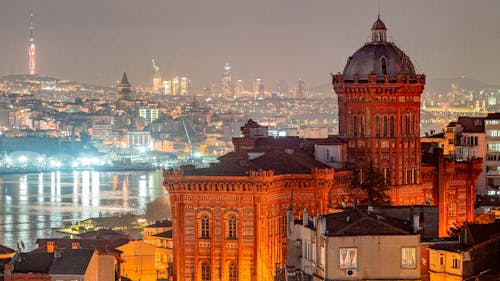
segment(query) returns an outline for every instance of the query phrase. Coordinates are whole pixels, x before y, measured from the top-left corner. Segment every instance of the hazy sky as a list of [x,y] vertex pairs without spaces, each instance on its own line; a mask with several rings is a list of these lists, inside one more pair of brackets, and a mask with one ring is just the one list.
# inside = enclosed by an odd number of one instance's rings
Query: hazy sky
[[[224,63],[229,62],[233,68],[233,78],[250,81],[261,75],[267,85],[272,85],[274,81],[286,80],[293,88],[300,77],[310,86],[330,83],[329,73],[342,71],[347,58],[369,39],[370,29],[377,16],[377,1],[296,0],[177,0],[0,0],[0,75],[27,73],[27,52],[29,36],[29,13],[34,12],[38,73],[59,78],[70,79],[102,85],[112,85],[125,70],[132,84],[150,86],[152,73],[151,59],[155,57],[164,76],[176,74],[190,76],[194,87],[201,88],[212,82],[220,83]],[[381,17],[388,28],[388,37],[408,54],[419,71],[425,73],[431,78],[465,76],[500,85],[500,0],[427,0],[423,1],[381,0]]]

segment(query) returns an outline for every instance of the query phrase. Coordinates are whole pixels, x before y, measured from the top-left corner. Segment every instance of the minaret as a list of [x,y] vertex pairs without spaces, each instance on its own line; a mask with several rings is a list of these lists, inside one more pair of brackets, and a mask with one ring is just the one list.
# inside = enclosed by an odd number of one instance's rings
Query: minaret
[[32,17],[33,19],[33,15],[31,12],[30,17],[30,36],[29,55],[29,73],[30,75],[34,75],[36,72],[35,52],[35,44],[33,34],[33,28],[34,30],[33,24]]

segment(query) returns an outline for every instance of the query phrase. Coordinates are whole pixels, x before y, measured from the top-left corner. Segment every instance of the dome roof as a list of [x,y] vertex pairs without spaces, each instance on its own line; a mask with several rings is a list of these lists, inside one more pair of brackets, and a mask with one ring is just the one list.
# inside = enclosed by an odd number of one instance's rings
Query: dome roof
[[386,42],[386,28],[384,23],[378,18],[373,25],[372,30],[372,41],[367,43],[354,53],[348,60],[343,72],[345,79],[349,80],[354,79],[354,75],[357,74],[360,80],[367,80],[370,74],[375,74],[378,80],[384,79],[384,75],[389,75],[389,79],[395,79],[396,75],[400,74],[404,76],[410,75],[413,79],[416,75],[415,69],[409,57],[400,49],[394,43]]

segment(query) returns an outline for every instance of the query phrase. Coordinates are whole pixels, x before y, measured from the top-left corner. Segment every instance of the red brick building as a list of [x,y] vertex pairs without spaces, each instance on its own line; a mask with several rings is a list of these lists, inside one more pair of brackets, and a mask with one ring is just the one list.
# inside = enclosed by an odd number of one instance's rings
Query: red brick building
[[235,151],[219,158],[220,163],[204,169],[185,167],[181,171],[164,171],[164,185],[171,195],[175,272],[177,280],[271,280],[277,269],[286,263],[286,212],[292,206],[296,220],[306,215],[326,214],[329,209],[358,203],[366,196],[359,187],[368,169],[379,169],[390,187],[389,196],[393,205],[430,205],[439,207],[439,234],[444,237],[448,228],[474,219],[475,186],[477,177],[481,171],[481,159],[458,163],[444,157],[437,151],[422,150],[420,139],[420,97],[425,85],[425,76],[416,73],[410,59],[395,44],[387,42],[386,27],[378,18],[372,28],[372,39],[349,58],[343,74],[333,75],[333,85],[339,100],[339,136],[330,138],[341,149],[345,149],[347,169],[335,171],[327,165],[314,159],[314,140],[302,140],[294,137],[280,138],[267,137],[266,128],[250,120],[242,129],[243,137],[233,139]]

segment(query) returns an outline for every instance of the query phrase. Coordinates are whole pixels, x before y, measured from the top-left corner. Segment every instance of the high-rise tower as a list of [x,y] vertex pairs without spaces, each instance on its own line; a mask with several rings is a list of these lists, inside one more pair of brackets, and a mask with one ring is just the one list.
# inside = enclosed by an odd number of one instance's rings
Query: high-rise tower
[[34,75],[36,72],[35,49],[35,44],[33,34],[34,27],[32,17],[33,19],[33,14],[30,14],[30,35],[29,54],[29,73],[30,75]]
[[420,111],[420,97],[425,85],[425,75],[417,74],[409,57],[393,43],[387,41],[385,24],[378,18],[373,25],[371,30],[372,36],[371,42],[367,42],[349,58],[342,74],[333,75],[333,83],[334,89],[338,96],[339,112],[339,135],[346,138],[348,150],[348,165],[356,171],[358,182],[363,182],[368,169],[374,168],[383,172],[386,182],[390,185],[395,186],[421,184],[421,176]]
[[227,62],[224,67],[223,77],[222,84],[222,92],[223,96],[227,98],[231,98],[232,96],[232,84],[231,67]]
[[160,70],[159,66],[154,59],[152,59],[153,67],[153,87],[152,91],[155,93],[159,93],[160,92],[160,88],[163,87],[163,81]]

